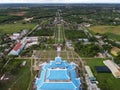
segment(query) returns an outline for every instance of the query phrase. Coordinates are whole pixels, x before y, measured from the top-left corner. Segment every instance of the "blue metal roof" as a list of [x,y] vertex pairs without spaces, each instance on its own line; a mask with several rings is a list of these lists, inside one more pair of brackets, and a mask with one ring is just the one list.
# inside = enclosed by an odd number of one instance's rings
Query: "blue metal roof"
[[41,86],[39,90],[76,90],[77,87],[71,82],[67,83],[57,83],[53,82],[55,83],[44,83],[42,86],[42,88]]
[[76,77],[75,66],[73,63],[70,64],[65,61],[62,61],[60,57],[56,57],[58,58],[55,58],[55,61],[51,61],[50,63],[44,65],[42,69],[43,69],[41,73],[41,74],[40,78],[37,78],[36,82],[37,90],[82,90],[80,86],[81,82],[80,84],[80,79]]
[[61,57],[56,57],[55,60],[56,64],[57,62],[61,63],[62,62]]
[[[56,70],[52,69],[48,69],[47,74],[47,79],[52,80],[69,80],[70,78],[68,74],[68,73],[67,69],[59,69],[61,70],[57,69]],[[62,75],[62,76],[61,77],[61,75]]]

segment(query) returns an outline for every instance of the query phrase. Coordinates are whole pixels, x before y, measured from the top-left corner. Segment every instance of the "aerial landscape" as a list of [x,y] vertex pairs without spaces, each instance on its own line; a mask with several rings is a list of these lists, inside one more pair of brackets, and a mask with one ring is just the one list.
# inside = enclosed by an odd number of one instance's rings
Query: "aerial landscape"
[[4,0],[0,2],[0,90],[120,90],[120,0],[97,0],[99,1],[91,0],[50,0],[12,0]]

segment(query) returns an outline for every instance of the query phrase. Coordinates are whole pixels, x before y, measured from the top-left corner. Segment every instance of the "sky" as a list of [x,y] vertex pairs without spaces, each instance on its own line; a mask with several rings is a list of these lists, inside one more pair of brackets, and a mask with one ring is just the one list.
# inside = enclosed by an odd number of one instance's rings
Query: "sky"
[[0,4],[3,3],[120,3],[120,0],[0,0]]

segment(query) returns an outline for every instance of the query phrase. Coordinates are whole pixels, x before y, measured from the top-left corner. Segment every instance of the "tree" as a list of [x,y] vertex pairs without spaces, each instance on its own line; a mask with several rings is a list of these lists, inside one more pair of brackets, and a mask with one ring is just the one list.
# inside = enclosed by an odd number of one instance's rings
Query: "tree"
[[115,57],[115,62],[118,64],[120,64],[120,53],[119,51],[118,56]]

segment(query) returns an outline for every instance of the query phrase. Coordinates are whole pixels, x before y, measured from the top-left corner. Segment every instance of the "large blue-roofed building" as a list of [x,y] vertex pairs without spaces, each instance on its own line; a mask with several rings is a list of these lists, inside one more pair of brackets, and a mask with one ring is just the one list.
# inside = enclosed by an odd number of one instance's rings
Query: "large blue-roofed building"
[[62,61],[61,57],[57,57],[56,56],[55,61],[50,61],[50,63],[47,63],[43,64],[41,73],[40,77],[36,78],[36,82],[37,90],[82,90],[81,87],[81,85],[80,78],[77,78],[76,71],[75,72],[76,66],[77,65],[73,63],[69,63],[66,61]]

